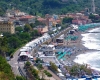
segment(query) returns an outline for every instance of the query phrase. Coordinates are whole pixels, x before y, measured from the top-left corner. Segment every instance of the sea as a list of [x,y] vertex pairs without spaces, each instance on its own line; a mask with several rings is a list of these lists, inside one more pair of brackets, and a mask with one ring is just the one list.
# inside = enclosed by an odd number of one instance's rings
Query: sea
[[[95,49],[95,51],[85,52],[87,53],[81,54],[77,56],[76,57],[74,60],[74,62],[81,64],[87,64],[93,69],[100,71],[100,33],[83,33],[85,34],[80,34],[84,37],[82,39],[82,43],[86,48],[91,49]],[[100,27],[96,28],[93,29],[88,31],[89,32],[100,32]]]

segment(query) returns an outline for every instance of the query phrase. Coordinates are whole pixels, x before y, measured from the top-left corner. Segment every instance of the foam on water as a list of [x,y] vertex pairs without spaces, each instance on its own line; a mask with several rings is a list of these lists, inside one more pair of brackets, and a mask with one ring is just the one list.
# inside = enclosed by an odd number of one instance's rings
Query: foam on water
[[92,52],[84,54],[81,54],[75,57],[77,58],[73,61],[80,64],[89,64],[93,70],[94,69],[95,69],[100,71],[100,62],[99,64],[100,58],[100,51],[98,52]]
[[[83,64],[89,64],[91,67],[92,68],[97,70],[100,71],[100,51],[96,51],[94,52],[90,52],[78,55],[77,57],[76,55],[76,60],[75,58],[74,62],[81,64],[85,63]],[[82,37],[83,45],[89,49],[93,49],[100,50],[100,33],[85,33],[87,34],[82,34],[83,38]],[[100,28],[96,28],[92,30],[89,31],[91,32],[96,31],[94,32],[99,31],[100,31]]]
[[89,32],[96,32],[94,31],[100,32],[100,28],[96,28],[88,31]]

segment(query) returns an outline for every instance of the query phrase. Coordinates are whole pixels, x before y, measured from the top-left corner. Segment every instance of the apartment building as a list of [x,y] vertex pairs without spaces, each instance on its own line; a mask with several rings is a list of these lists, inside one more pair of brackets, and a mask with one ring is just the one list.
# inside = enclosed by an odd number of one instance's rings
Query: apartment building
[[0,21],[0,32],[10,32],[8,33],[14,34],[15,32],[15,28],[13,23],[9,21]]

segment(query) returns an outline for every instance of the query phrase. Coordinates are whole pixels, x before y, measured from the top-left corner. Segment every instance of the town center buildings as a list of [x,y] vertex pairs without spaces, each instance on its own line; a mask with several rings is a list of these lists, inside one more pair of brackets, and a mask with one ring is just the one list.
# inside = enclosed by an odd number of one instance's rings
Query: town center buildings
[[0,21],[0,32],[7,32],[13,34],[15,33],[15,29],[14,24],[10,21]]

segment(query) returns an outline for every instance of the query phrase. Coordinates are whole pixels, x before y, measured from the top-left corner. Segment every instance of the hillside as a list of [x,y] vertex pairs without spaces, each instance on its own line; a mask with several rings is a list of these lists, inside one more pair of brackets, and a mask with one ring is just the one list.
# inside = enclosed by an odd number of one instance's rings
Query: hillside
[[12,72],[11,67],[3,57],[2,58],[0,54],[0,80],[16,80],[14,78],[14,74]]
[[[43,15],[48,13],[51,14],[55,13],[60,14],[64,14],[68,12],[72,12],[77,11],[84,10],[84,8],[89,8],[90,10],[91,5],[92,1],[91,3],[92,0],[0,0],[0,15],[4,14],[4,11],[6,11],[6,9],[16,8],[31,14],[36,15],[36,14]],[[98,12],[100,12],[100,8],[99,3],[100,5],[100,0],[95,0],[96,7],[99,7],[97,8],[96,8]]]

